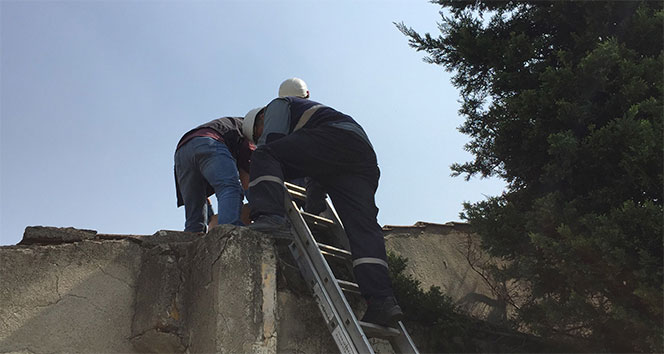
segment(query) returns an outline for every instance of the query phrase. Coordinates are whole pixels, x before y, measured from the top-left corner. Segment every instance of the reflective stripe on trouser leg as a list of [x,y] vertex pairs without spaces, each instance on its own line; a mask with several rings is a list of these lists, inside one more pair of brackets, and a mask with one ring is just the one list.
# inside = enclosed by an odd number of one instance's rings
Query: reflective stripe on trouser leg
[[283,186],[284,182],[283,181],[280,177],[276,176],[260,176],[254,180],[249,183],[250,188],[258,184],[258,183],[268,181],[277,183]]
[[378,180],[378,170],[375,166],[371,173],[368,172],[364,175],[347,175],[333,176],[321,182],[327,190],[347,233],[354,260],[353,265],[353,270],[362,295],[366,298],[393,296],[392,285],[389,276],[384,240],[382,230],[378,224],[376,218],[378,211],[374,199],[374,195]]
[[252,157],[248,198],[251,209],[251,219],[254,220],[261,215],[274,215],[285,216],[284,201],[284,188],[282,167],[278,160],[273,156],[270,150],[266,145],[262,145],[252,153]]
[[[353,271],[359,286],[361,283],[361,294],[367,299],[374,297],[380,297],[393,296],[391,288],[391,282],[389,278],[389,271],[387,262],[385,260],[378,258],[365,257],[361,258],[358,258],[353,261]],[[390,284],[388,288],[386,288],[386,284]]]
[[382,259],[377,258],[365,257],[363,258],[359,258],[354,260],[353,263],[353,267],[355,267],[361,264],[376,264],[381,265],[387,268],[388,268],[388,266],[387,262]]

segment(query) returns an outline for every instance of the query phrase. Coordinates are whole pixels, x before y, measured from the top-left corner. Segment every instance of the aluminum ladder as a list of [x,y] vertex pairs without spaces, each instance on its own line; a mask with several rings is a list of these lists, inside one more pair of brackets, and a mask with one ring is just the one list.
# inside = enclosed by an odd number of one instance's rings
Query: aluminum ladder
[[[376,338],[387,339],[396,353],[419,353],[402,322],[398,322],[397,329],[359,321],[354,314],[344,292],[359,294],[359,286],[351,281],[337,279],[330,266],[327,259],[339,264],[352,278],[352,260],[347,238],[341,222],[329,201],[325,201],[328,209],[320,216],[301,211],[293,199],[305,201],[306,197],[306,189],[287,182],[285,186],[287,191],[285,200],[287,215],[294,229],[294,240],[289,246],[291,252],[298,265],[301,274],[311,289],[315,300],[330,332],[341,353],[375,353],[367,338]],[[312,230],[316,232],[318,239],[314,237]],[[323,244],[323,233],[326,237]]]

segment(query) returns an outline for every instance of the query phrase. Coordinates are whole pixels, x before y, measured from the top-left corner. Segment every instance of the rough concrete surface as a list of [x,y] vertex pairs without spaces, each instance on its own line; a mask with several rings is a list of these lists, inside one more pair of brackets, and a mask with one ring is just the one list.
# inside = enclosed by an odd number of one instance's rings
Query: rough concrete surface
[[[44,227],[29,228],[26,234],[32,240],[49,240],[0,248],[0,353],[15,352],[43,353],[60,352],[88,352],[247,353],[276,353],[279,339],[292,343],[303,352],[312,352],[307,343],[298,344],[299,339],[289,340],[284,336],[278,337],[278,329],[289,321],[300,323],[298,316],[279,319],[277,288],[277,260],[274,243],[270,238],[242,227],[220,226],[212,229],[206,235],[163,230],[151,236],[121,235],[97,235],[95,231]],[[309,336],[330,336],[321,322],[322,333],[308,332]],[[318,308],[305,314],[314,324]],[[320,345],[315,348],[316,352],[336,351],[334,346],[321,349]],[[288,276],[299,278],[299,274],[291,271]],[[296,285],[299,280],[285,282]]]
[[182,287],[184,280],[183,270],[186,266],[186,245],[165,243],[156,245],[143,251],[141,267],[137,283],[135,300],[133,305],[134,311],[131,342],[138,351],[145,352],[167,352],[180,353],[186,350],[187,340],[183,324],[183,291]]
[[278,348],[278,353],[327,353],[335,351],[336,345],[321,316],[317,305],[311,296],[296,293],[288,290],[279,291],[278,297],[279,305],[279,324],[278,331],[279,335]]
[[32,226],[25,229],[22,241],[20,243],[21,245],[40,244],[58,244],[76,242],[78,241],[94,239],[97,233],[97,230],[90,230],[76,229],[72,227],[64,228],[58,228],[38,226]]
[[89,241],[34,247],[4,247],[0,249],[0,352],[22,352],[40,353],[63,352],[134,352],[128,340],[131,334],[132,308],[140,259],[140,247],[133,243],[120,241]]
[[[21,245],[0,247],[0,353],[104,352],[233,353],[329,353],[338,351],[313,299],[286,246],[276,244],[267,236],[242,227],[222,225],[211,229],[207,234],[161,230],[152,235],[104,235],[92,230],[79,230],[71,228],[28,227]],[[491,291],[468,265],[463,252],[468,235],[459,225],[422,224],[409,227],[385,228],[387,248],[409,259],[408,272],[421,281],[424,289],[434,284],[479,317],[488,317],[495,308],[490,303]],[[363,311],[363,300],[349,298],[359,318]],[[377,341],[375,347],[379,353],[390,353],[384,342]]]
[[194,352],[255,353],[274,353],[276,347],[272,338],[276,336],[273,330],[275,309],[265,305],[265,301],[276,296],[276,287],[270,286],[270,279],[276,279],[273,243],[262,235],[241,227],[219,226],[214,228],[198,242],[192,244],[191,257],[190,279],[184,283],[189,292],[186,296],[187,316],[187,324],[190,340],[189,351]]

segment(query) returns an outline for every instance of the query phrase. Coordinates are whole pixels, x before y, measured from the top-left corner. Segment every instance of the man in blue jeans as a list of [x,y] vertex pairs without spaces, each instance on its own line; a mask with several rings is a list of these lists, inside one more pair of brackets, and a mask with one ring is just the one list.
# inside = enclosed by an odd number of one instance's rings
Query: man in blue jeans
[[226,224],[241,225],[240,216],[244,195],[240,179],[247,190],[248,180],[249,162],[253,146],[242,134],[242,118],[223,117],[201,125],[187,132],[180,140],[177,146],[174,158],[175,162],[175,177],[178,207],[185,205],[185,231],[192,232],[206,232],[208,223],[208,210],[207,197],[215,193],[218,203],[218,224]]

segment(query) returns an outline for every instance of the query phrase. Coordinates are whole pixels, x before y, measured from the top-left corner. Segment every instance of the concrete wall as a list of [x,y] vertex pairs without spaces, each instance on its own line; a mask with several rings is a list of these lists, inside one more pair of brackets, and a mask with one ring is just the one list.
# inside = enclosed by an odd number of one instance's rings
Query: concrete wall
[[[479,248],[479,238],[470,232],[468,225],[460,223],[437,224],[420,222],[412,226],[387,226],[383,228],[385,236],[387,250],[408,259],[408,263],[405,273],[420,281],[422,290],[427,290],[432,286],[438,286],[444,294],[452,298],[460,308],[473,317],[497,323],[504,321],[507,315],[507,305],[497,297],[480,273],[482,270],[479,258],[487,258]],[[475,267],[470,267],[473,262]]]
[[[104,352],[233,353],[336,353],[336,347],[303,280],[286,246],[277,246],[266,236],[241,227],[219,226],[204,235],[172,231],[160,231],[153,235],[101,235],[92,230],[60,228],[28,227],[20,245],[0,247],[0,353]],[[478,318],[490,318],[499,306],[493,306],[490,289],[468,265],[464,252],[469,235],[462,225],[419,224],[409,227],[385,227],[387,248],[409,259],[408,272],[421,282],[424,289],[435,284]],[[351,299],[359,317],[363,311],[362,299]],[[387,352],[384,342],[376,341],[379,352]]]
[[141,248],[133,242],[108,240],[89,240],[78,242],[53,245],[4,247],[0,248],[0,352],[26,352],[39,353],[62,352],[134,352],[130,340],[132,333],[131,328],[137,276],[139,272]]
[[278,257],[291,257],[285,246],[276,247],[271,239],[242,227],[223,226],[214,228],[205,235],[162,230],[151,236],[111,235],[97,235],[95,231],[41,227],[27,228],[21,245],[0,248],[0,353],[15,352],[38,353],[66,352],[79,353],[101,352],[236,353],[325,353],[337,351],[331,336],[318,316],[318,308],[309,295],[297,270],[283,262],[279,266]]

